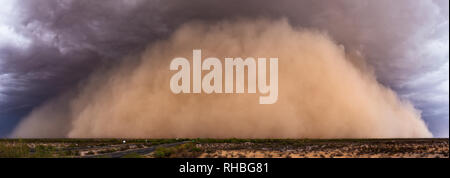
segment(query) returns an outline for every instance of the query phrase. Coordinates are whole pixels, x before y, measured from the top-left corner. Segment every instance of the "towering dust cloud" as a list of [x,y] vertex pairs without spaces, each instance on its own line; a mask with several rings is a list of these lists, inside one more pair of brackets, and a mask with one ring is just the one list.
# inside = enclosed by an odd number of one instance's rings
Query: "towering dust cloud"
[[[420,114],[409,102],[401,101],[393,91],[378,83],[370,71],[351,62],[353,58],[362,56],[346,53],[345,48],[337,44],[326,34],[310,29],[293,28],[284,20],[238,20],[209,24],[197,22],[186,24],[176,31],[169,39],[151,44],[139,57],[141,61],[137,64],[130,64],[126,62],[114,69],[97,72],[78,88],[37,108],[17,127],[12,136],[17,137],[163,137],[210,137],[223,138],[227,137],[248,138],[351,138],[410,137],[432,137],[420,116]],[[257,103],[260,94],[200,94],[178,95],[172,93],[168,84],[174,72],[169,70],[170,60],[176,57],[192,55],[192,49],[201,49],[204,56],[215,56],[221,59],[228,57],[255,57],[276,56],[279,60],[279,82],[278,101],[271,105],[261,105]]]
[[[225,76],[225,93],[233,93],[235,87],[236,89],[236,93],[244,93],[245,78],[244,73],[246,68],[248,72],[247,80],[248,86],[247,93],[256,93],[256,83],[258,83],[258,91],[269,96],[259,97],[259,104],[272,104],[276,102],[278,95],[278,58],[270,58],[270,74],[269,81],[267,82],[266,58],[258,58],[258,72],[256,72],[256,62],[254,58],[249,57],[244,60],[240,57],[234,58],[225,58],[225,64],[224,75],[222,71],[222,64],[220,60],[214,57],[208,57],[205,61],[201,62],[201,50],[193,50],[193,61],[194,65],[192,67],[194,71],[192,76],[193,80],[193,93],[213,93],[222,93],[222,76]],[[173,59],[170,65],[170,70],[177,70],[181,68],[170,80],[170,89],[174,94],[185,93],[191,93],[190,88],[190,62],[185,58],[181,57]],[[202,78],[202,70],[210,71]],[[232,80],[236,77],[236,83]]]

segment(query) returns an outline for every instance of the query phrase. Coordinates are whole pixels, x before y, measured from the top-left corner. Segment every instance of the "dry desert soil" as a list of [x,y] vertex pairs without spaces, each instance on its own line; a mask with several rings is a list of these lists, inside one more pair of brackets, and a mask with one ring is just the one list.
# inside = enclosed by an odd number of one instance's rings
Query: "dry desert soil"
[[76,158],[194,158],[306,158],[449,158],[449,138],[432,138],[430,139],[0,139],[0,158],[45,158],[49,157]]

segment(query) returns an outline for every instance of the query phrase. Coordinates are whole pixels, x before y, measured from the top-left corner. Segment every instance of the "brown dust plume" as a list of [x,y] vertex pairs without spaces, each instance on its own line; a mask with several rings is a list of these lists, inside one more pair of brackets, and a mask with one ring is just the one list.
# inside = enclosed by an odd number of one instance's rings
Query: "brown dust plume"
[[[377,82],[369,67],[362,64],[363,54],[348,52],[324,33],[310,29],[294,28],[284,20],[238,20],[209,24],[194,22],[185,24],[168,39],[151,44],[143,53],[129,58],[139,57],[139,63],[128,64],[127,60],[121,65],[113,69],[100,70],[77,88],[60,97],[50,101],[35,109],[14,131],[12,137],[111,137],[156,138],[182,137],[247,138],[345,138],[432,137],[419,113],[409,102],[400,100],[396,93]],[[176,57],[185,57],[192,60],[192,49],[202,49],[202,59],[209,57],[216,57],[222,60],[226,57],[279,57],[279,100],[273,105],[259,105],[260,94],[173,94],[169,87],[169,79],[175,72],[169,70],[170,61]]]

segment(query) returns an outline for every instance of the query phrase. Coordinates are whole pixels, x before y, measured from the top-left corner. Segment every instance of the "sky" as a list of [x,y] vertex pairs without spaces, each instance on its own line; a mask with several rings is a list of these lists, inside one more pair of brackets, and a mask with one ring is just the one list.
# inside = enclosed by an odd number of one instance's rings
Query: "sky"
[[66,92],[77,86],[100,67],[120,65],[121,60],[133,60],[124,56],[138,53],[154,42],[168,38],[176,29],[187,22],[196,21],[215,22],[228,19],[245,18],[251,19],[264,18],[274,19],[285,18],[294,27],[316,29],[325,32],[348,51],[363,55],[368,65],[373,71],[379,82],[395,91],[402,99],[412,102],[435,137],[448,137],[449,131],[449,0],[424,0],[420,1],[404,0],[393,1],[389,0],[372,1],[368,0],[283,0],[279,1],[261,0],[249,0],[245,1],[231,0],[223,1],[215,0],[207,1],[195,0],[191,1],[173,0],[121,0],[99,1],[77,0],[45,0],[33,1],[3,0],[0,9],[0,136],[8,136],[14,129],[33,109]]

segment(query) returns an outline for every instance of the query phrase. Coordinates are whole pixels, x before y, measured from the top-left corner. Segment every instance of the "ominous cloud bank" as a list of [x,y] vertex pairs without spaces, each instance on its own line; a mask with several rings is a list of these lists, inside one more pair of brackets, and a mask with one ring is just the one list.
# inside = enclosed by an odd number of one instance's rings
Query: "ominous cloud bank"
[[[0,85],[0,135],[8,135],[21,119],[34,108],[38,108],[28,118],[35,117],[39,110],[46,107],[54,110],[53,115],[58,114],[63,115],[69,111],[60,109],[65,107],[51,108],[52,104],[42,104],[46,101],[64,100],[66,105],[71,105],[68,99],[80,95],[77,85],[81,80],[86,79],[94,71],[119,65],[126,59],[130,70],[139,62],[139,57],[123,58],[131,54],[140,54],[150,43],[168,38],[180,25],[193,20],[212,22],[242,18],[254,19],[259,18],[278,19],[284,16],[292,26],[325,31],[339,44],[343,45],[347,54],[360,57],[352,61],[366,71],[360,64],[366,63],[358,59],[365,59],[369,69],[373,69],[377,80],[387,87],[391,88],[403,99],[411,101],[417,109],[421,111],[421,116],[435,136],[448,136],[449,103],[448,98],[448,42],[448,0],[400,1],[341,0],[329,1],[312,0],[298,1],[255,1],[181,1],[113,0],[109,1],[65,0],[59,1],[53,0],[23,1],[5,0],[5,6],[0,7]],[[59,124],[63,135],[72,125]],[[154,58],[161,61],[158,65],[171,58]],[[61,119],[56,122],[67,123],[67,118]],[[50,100],[61,94],[66,96]]]

